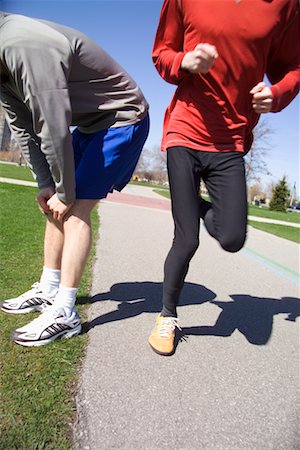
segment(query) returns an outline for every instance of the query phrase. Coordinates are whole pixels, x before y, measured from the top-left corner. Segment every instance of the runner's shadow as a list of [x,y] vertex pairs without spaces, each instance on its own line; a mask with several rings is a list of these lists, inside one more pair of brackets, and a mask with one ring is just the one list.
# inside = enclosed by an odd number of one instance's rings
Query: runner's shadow
[[[114,284],[108,292],[97,294],[91,299],[92,303],[109,300],[119,302],[116,309],[94,319],[91,322],[83,324],[83,332],[86,332],[96,326],[137,316],[143,313],[159,313],[162,308],[161,298],[162,294],[162,283],[145,281],[147,282],[131,282]],[[212,300],[216,297],[215,293],[203,286],[186,282],[181,294],[180,306],[185,305],[201,304]]]
[[235,330],[239,330],[251,344],[260,345],[266,345],[271,336],[274,316],[278,314],[287,314],[284,320],[295,322],[300,315],[300,299],[292,297],[284,297],[280,299],[254,297],[249,295],[231,295],[232,301],[227,302],[215,301],[210,301],[222,309],[222,310],[214,326],[204,326],[183,328],[181,333],[178,338],[179,340],[184,339],[190,335],[208,335],[230,337]]

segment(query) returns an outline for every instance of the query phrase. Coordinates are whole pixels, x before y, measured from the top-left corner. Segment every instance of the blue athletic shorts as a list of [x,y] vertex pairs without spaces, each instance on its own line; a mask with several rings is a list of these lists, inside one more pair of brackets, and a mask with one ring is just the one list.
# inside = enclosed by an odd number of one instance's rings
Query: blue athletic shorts
[[108,193],[115,189],[121,191],[126,185],[130,181],[149,131],[149,116],[147,115],[143,120],[134,125],[106,129],[95,133],[89,134],[82,133],[77,128],[73,132],[73,146],[75,162],[76,180],[76,198],[81,199],[101,199],[106,197]]

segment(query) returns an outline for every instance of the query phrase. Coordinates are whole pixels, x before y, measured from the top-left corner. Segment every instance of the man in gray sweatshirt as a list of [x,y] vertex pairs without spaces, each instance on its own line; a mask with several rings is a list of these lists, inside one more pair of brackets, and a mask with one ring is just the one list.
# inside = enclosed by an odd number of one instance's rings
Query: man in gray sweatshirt
[[[81,331],[80,319],[75,308],[76,294],[91,245],[91,212],[99,200],[115,189],[120,191],[130,180],[148,134],[149,126],[148,105],[140,89],[126,71],[100,47],[86,36],[74,29],[46,21],[32,19],[24,16],[2,13],[0,19],[1,104],[13,134],[19,143],[25,158],[36,177],[39,190],[37,197],[38,205],[47,218],[44,242],[44,265],[40,281],[34,284],[32,289],[17,297],[3,302],[1,309],[8,313],[17,314],[40,310],[42,314],[27,325],[16,330],[13,335],[14,342],[26,346],[38,346],[47,344],[59,337],[72,337]],[[71,135],[70,126],[77,126]]]

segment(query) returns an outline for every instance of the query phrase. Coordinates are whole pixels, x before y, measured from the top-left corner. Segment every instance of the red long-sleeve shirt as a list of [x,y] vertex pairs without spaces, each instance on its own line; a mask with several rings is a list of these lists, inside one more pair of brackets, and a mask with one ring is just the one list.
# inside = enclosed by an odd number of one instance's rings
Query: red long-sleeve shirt
[[[153,61],[159,73],[167,82],[179,85],[165,115],[162,145],[163,150],[172,146],[183,145],[197,150],[216,151],[248,151],[252,142],[252,130],[260,117],[252,109],[252,95],[248,92],[267,75],[272,84],[271,89],[273,95],[272,112],[278,112],[289,104],[299,91],[300,80],[299,47],[300,43],[299,26],[299,0],[165,0],[162,8],[153,50]],[[212,67],[206,75],[188,73],[180,68],[183,57],[199,43],[208,43],[215,46],[219,55]]]

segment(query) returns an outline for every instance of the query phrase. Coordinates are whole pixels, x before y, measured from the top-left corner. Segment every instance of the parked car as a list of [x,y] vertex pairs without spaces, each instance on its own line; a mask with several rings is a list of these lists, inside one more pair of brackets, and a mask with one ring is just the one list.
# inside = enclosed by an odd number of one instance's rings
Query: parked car
[[300,213],[300,203],[298,203],[292,206],[287,209],[289,211],[296,212]]

